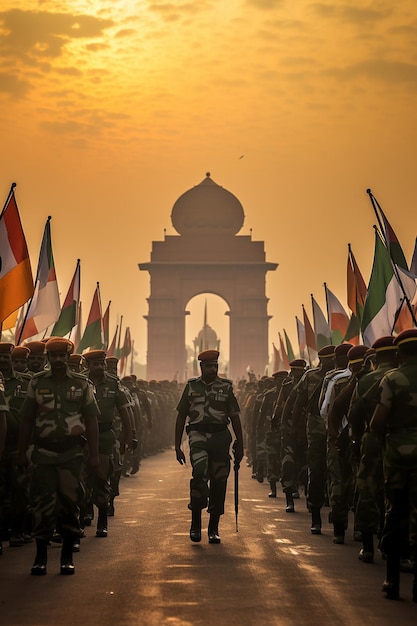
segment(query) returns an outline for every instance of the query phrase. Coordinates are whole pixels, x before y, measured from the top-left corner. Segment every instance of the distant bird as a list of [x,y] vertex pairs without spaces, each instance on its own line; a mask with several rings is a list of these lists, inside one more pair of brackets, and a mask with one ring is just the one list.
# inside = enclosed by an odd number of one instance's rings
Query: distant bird
[[245,157],[243,156],[245,155],[241,155],[239,158],[239,160]]

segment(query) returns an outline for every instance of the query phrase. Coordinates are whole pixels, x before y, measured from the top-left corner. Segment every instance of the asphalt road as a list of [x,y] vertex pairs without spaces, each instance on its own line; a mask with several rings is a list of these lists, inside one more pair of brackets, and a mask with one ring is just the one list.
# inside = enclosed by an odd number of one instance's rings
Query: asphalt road
[[281,492],[276,500],[267,498],[269,487],[252,479],[248,468],[242,465],[240,473],[238,532],[236,532],[232,479],[229,484],[226,512],[220,524],[221,545],[210,545],[204,532],[202,543],[194,544],[189,541],[189,513],[187,509],[190,466],[178,466],[173,450],[144,460],[139,474],[122,480],[121,495],[116,501],[116,516],[110,519],[108,538],[95,538],[95,528],[86,529],[88,536],[81,541],[81,552],[75,555],[76,574],[70,577],[59,575],[60,548],[56,543],[49,548],[48,575],[40,578],[29,576],[34,554],[34,544],[18,548],[5,547],[0,563],[0,624],[6,626],[108,626],[164,625],[175,626],[301,626],[338,625],[395,626],[417,624],[417,605],[411,601],[412,574],[402,574],[400,602],[386,600],[380,589],[385,576],[385,563],[378,557],[374,564],[363,564],[356,558],[361,544],[354,542],[349,528],[345,545],[333,545],[332,528],[325,522],[322,536],[311,536],[304,498],[296,501],[296,513],[285,514],[285,499]]

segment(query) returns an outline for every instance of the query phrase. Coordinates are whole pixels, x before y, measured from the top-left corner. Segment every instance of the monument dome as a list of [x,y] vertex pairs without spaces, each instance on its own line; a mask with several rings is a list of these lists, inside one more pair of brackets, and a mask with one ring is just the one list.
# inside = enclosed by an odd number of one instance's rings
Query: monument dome
[[180,235],[202,235],[206,236],[215,235],[236,235],[242,227],[244,222],[244,212],[241,203],[233,194],[214,182],[208,172],[205,179],[199,184],[188,190],[178,198],[173,206],[171,217],[172,224]]

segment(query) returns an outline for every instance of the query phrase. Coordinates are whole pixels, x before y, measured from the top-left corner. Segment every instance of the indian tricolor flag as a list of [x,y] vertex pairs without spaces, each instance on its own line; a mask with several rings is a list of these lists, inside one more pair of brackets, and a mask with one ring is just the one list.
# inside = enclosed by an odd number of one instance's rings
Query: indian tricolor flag
[[99,283],[97,283],[85,329],[80,343],[76,352],[81,353],[88,348],[93,349],[103,349],[103,333],[102,310]]
[[48,217],[45,227],[40,252],[34,293],[29,305],[24,321],[23,326],[19,333],[16,343],[17,344],[30,337],[34,337],[56,322],[59,316],[60,312],[59,290],[58,289],[51,239],[50,221],[51,217]]
[[326,300],[329,323],[332,337],[332,345],[338,345],[343,342],[349,325],[349,317],[342,304],[332,291],[328,288],[326,283],[324,284],[325,290]]
[[398,281],[395,275],[389,252],[382,241],[377,229],[375,227],[375,248],[373,265],[362,317],[362,333],[364,345],[371,346],[375,340],[380,337],[392,334],[397,312],[400,308],[403,295]]
[[14,184],[0,217],[0,327],[4,320],[32,297],[34,287],[31,266],[27,247],[14,194]]
[[80,261],[78,258],[75,271],[60,313],[59,319],[54,326],[51,333],[51,336],[56,336],[63,337],[72,331],[73,327],[77,324],[80,295]]

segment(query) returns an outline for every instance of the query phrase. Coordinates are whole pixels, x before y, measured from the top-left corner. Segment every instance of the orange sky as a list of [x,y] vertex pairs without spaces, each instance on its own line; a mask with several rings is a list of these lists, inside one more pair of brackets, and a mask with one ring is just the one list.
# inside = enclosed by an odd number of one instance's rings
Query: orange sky
[[[100,282],[104,308],[111,298],[113,329],[121,313],[132,330],[139,361],[144,362],[146,351],[146,322],[149,275],[138,270],[137,263],[149,260],[152,240],[162,240],[164,230],[175,235],[169,216],[176,198],[211,172],[213,180],[236,195],[244,207],[246,218],[241,234],[252,232],[253,239],[265,241],[267,260],[280,263],[277,271],[267,275],[271,346],[284,327],[296,345],[295,315],[301,316],[301,303],[310,311],[310,292],[325,308],[323,282],[346,304],[346,260],[349,241],[367,283],[373,258],[373,212],[365,189],[370,187],[388,216],[410,261],[416,237],[417,182],[415,173],[417,89],[417,6],[414,0],[344,1],[236,0],[165,1],[105,0],[47,0],[14,2],[2,0],[0,14],[0,77],[1,187],[4,200],[13,181],[17,182],[16,195],[35,270],[46,216],[52,215],[52,238],[59,285],[64,297],[77,260],[81,257],[83,314],[86,319],[96,281]],[[189,343],[201,326],[204,297],[200,297],[187,328]],[[209,301],[209,323],[223,336],[228,332],[222,306],[218,314]]]

